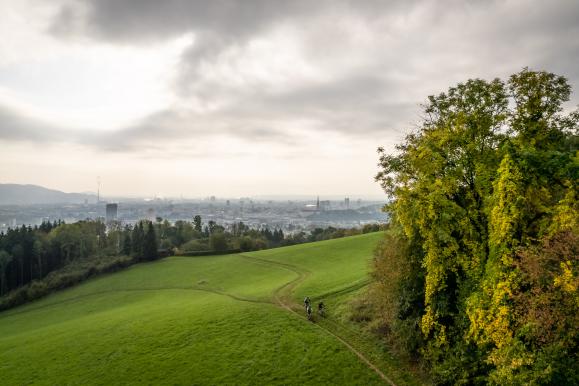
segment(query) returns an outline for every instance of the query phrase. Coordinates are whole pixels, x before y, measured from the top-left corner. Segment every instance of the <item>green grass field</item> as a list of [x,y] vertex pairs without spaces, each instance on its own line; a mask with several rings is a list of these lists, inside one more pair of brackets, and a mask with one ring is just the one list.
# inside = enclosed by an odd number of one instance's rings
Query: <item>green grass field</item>
[[282,307],[279,298],[287,299],[296,311],[301,311],[298,305],[306,294],[315,299],[322,298],[336,310],[351,291],[355,291],[366,283],[372,251],[382,234],[374,233],[359,236],[237,255],[194,257],[172,257],[157,262],[135,265],[121,272],[100,277],[43,299],[0,314],[0,385],[43,384],[51,385],[122,384],[328,384],[365,385],[384,384],[385,380],[353,352],[354,347],[397,384],[416,384],[382,349],[380,345],[340,322],[340,315],[330,313],[327,319],[312,323]]

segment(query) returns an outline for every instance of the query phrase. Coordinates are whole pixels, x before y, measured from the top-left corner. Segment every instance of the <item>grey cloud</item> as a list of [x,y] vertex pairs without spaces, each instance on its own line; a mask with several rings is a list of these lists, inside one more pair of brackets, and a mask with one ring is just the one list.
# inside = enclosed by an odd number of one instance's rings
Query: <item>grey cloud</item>
[[67,137],[67,131],[34,119],[26,117],[25,115],[6,107],[0,105],[0,139],[12,141],[23,141],[46,142],[59,141]]
[[[175,93],[182,98],[206,103],[230,101],[214,112],[203,114],[185,110],[171,110],[148,117],[108,139],[94,139],[113,151],[135,146],[154,146],[160,138],[174,138],[226,134],[249,140],[276,141],[293,144],[292,134],[278,128],[283,123],[308,119],[320,122],[318,128],[352,136],[385,133],[398,133],[419,120],[419,105],[430,94],[439,92],[456,82],[475,77],[490,78],[507,76],[525,66],[557,72],[568,77],[575,90],[573,103],[577,104],[579,89],[579,39],[579,2],[568,0],[544,2],[506,1],[321,1],[227,0],[205,1],[167,0],[161,3],[153,0],[77,0],[63,7],[53,23],[53,29],[61,34],[82,34],[98,39],[127,44],[141,44],[194,32],[197,42],[182,54]],[[263,36],[280,25],[294,25],[306,61],[322,71],[333,75],[326,80],[305,81],[286,91],[271,91],[267,87],[230,85],[203,78],[202,68],[216,66],[223,52],[234,47],[243,49],[252,38]],[[350,29],[350,23],[357,23],[370,31],[373,41],[366,47]],[[350,57],[366,59],[365,63],[344,69],[342,62]]]
[[396,101],[388,100],[390,92],[395,92],[399,85],[389,80],[375,76],[362,75],[336,81],[307,86],[291,92],[272,95],[265,95],[248,98],[221,112],[224,116],[233,116],[247,118],[254,116],[263,116],[273,121],[283,122],[304,119],[320,122],[319,129],[329,132],[333,131],[352,136],[382,132],[396,132],[410,125],[417,118],[418,104],[414,102]]
[[[450,65],[456,54],[482,55],[495,60],[494,65],[512,62],[516,53],[527,48],[539,57],[542,49],[577,45],[579,2],[572,0],[562,0],[545,2],[513,1],[461,1],[457,0],[439,1],[374,1],[322,0],[314,2],[303,0],[290,1],[274,0],[224,0],[206,1],[168,0],[161,2],[153,0],[73,0],[63,6],[51,26],[63,35],[82,34],[114,42],[139,43],[179,36],[187,32],[195,32],[199,40],[183,57],[184,73],[191,72],[195,64],[204,59],[209,60],[226,47],[234,45],[261,34],[268,29],[284,23],[298,25],[307,32],[305,44],[310,48],[309,55],[335,55],[339,52],[346,56],[356,41],[348,33],[340,34],[340,14],[352,19],[357,18],[370,28],[375,29],[377,36],[384,35],[404,43],[405,47],[398,46],[388,57],[393,63],[386,63],[385,69],[402,61],[406,55],[415,56],[442,55],[445,63]],[[379,59],[389,47],[376,47]],[[559,61],[569,62],[560,56],[551,58],[550,64]],[[415,16],[419,18],[414,25],[410,24]],[[445,51],[453,57],[445,57]]]
[[[193,31],[204,33],[216,32],[221,36],[237,38],[252,34],[271,23],[292,14],[307,12],[310,8],[307,1],[255,0],[245,1],[223,0],[208,1],[166,0],[162,2],[154,0],[87,0],[64,4],[52,24],[52,30],[59,34],[76,33],[83,33],[104,39],[118,41],[135,41],[139,42],[162,39]],[[78,24],[78,19],[84,19],[82,24]]]
[[[69,129],[53,125],[18,113],[4,106],[0,106],[0,141],[16,141],[48,144],[71,143],[111,152],[151,152],[161,155],[173,146],[175,151],[170,154],[185,154],[197,156],[207,155],[211,150],[202,147],[205,140],[215,136],[226,136],[254,143],[275,141],[276,143],[295,144],[292,137],[281,131],[269,126],[270,122],[246,118],[223,120],[210,116],[169,110],[153,114],[132,125],[116,131],[108,131],[84,129]],[[185,152],[179,148],[179,142],[191,139],[194,145]]]

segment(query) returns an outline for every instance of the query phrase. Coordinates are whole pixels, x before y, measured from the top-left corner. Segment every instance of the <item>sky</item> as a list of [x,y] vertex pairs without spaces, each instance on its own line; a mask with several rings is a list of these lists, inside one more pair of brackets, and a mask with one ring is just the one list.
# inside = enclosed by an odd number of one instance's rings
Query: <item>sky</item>
[[546,70],[567,77],[575,92],[565,108],[572,109],[579,103],[579,2],[574,0],[530,1],[515,0],[463,1],[229,0],[201,1],[179,0],[0,0],[0,183],[35,184],[70,192],[95,191],[99,176],[104,195],[175,197],[286,195],[382,196],[379,185],[372,180],[378,169],[377,146],[389,151],[420,124],[422,103],[430,96],[470,78],[503,79],[525,67],[535,70]]

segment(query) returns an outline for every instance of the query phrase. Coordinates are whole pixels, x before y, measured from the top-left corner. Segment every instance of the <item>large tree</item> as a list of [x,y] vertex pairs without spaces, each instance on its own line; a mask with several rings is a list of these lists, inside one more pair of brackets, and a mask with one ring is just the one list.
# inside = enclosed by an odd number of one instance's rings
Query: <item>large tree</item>
[[[424,119],[419,130],[409,135],[394,155],[379,149],[381,170],[376,178],[392,200],[388,207],[393,223],[391,235],[404,244],[396,249],[381,248],[377,260],[377,277],[382,271],[400,279],[381,285],[383,299],[396,299],[396,320],[387,322],[400,336],[420,344],[413,346],[433,367],[436,380],[442,382],[474,382],[487,377],[499,383],[523,383],[532,378],[528,366],[535,354],[524,349],[513,350],[520,345],[521,327],[514,322],[513,297],[520,284],[520,273],[517,269],[517,250],[559,231],[578,230],[558,207],[564,205],[568,213],[577,213],[577,203],[568,197],[576,197],[579,168],[576,154],[579,117],[577,112],[563,114],[562,103],[569,99],[570,88],[565,78],[544,72],[536,72],[526,69],[504,81],[497,79],[490,82],[478,79],[459,84],[436,96],[430,96],[424,108]],[[399,276],[384,270],[383,265],[407,260]],[[406,312],[408,304],[424,305],[418,312]],[[569,261],[571,275],[577,275],[577,260]]]

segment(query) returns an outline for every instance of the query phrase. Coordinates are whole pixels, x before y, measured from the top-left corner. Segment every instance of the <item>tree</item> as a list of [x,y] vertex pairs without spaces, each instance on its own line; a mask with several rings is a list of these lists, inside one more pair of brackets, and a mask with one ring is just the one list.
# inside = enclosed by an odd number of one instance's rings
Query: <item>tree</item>
[[202,219],[200,215],[196,215],[195,217],[194,215],[194,228],[198,233],[202,233],[203,229],[202,228]]
[[24,260],[25,256],[24,254],[24,250],[21,244],[17,244],[12,247],[12,249],[11,254],[16,262],[17,262],[18,272],[18,277],[17,275],[18,281],[18,286],[21,286],[25,284],[24,277]]
[[141,221],[133,227],[131,238],[132,244],[132,248],[131,248],[133,256],[134,256],[140,259],[143,258],[144,230],[142,221]]
[[123,234],[124,234],[122,248],[122,253],[127,256],[131,255],[132,245],[131,234],[130,229],[129,227],[125,227]]
[[253,250],[254,246],[254,244],[252,238],[248,236],[244,236],[239,239],[239,247],[241,251],[245,251],[244,252]]
[[12,261],[12,257],[9,253],[4,250],[0,250],[0,296],[6,293],[8,289],[7,280],[7,268],[11,261]]
[[227,239],[224,233],[222,232],[215,232],[210,235],[209,241],[211,249],[215,251],[224,251],[228,249],[228,244]]
[[144,239],[143,250],[143,260],[150,261],[155,260],[159,257],[158,252],[158,248],[156,236],[154,228],[152,223],[148,222],[147,232]]
[[210,235],[214,233],[216,229],[217,225],[216,221],[210,220],[208,223],[207,227],[208,235]]
[[[31,273],[31,278],[42,278],[43,276],[43,266],[42,261],[44,253],[44,248],[43,243],[39,240],[35,240],[33,245],[33,249],[32,254],[34,257],[36,261],[37,270],[36,271],[36,275],[34,275],[32,271]],[[31,269],[33,265],[31,263]]]
[[[505,82],[498,79],[489,82],[477,79],[461,83],[445,92],[428,98],[420,130],[409,135],[394,155],[379,149],[381,170],[376,177],[392,201],[386,208],[392,219],[392,232],[402,232],[403,248],[381,248],[378,253],[379,261],[405,261],[396,273],[377,262],[376,276],[391,281],[375,293],[396,303],[397,318],[383,319],[394,335],[418,342],[419,347],[414,351],[430,364],[436,383],[474,383],[481,378],[504,384],[535,383],[554,383],[558,376],[546,367],[533,373],[529,370],[531,362],[540,357],[554,359],[569,347],[563,340],[552,346],[535,346],[534,352],[523,338],[526,328],[516,322],[515,294],[524,291],[518,251],[533,245],[540,239],[577,223],[573,218],[579,171],[576,155],[579,112],[563,114],[562,103],[569,99],[570,87],[564,78],[553,74],[525,69]],[[418,314],[404,312],[408,304],[416,304],[416,290],[425,304]],[[418,320],[420,328],[420,340],[410,326]],[[577,273],[576,263],[569,262],[571,277]]]

